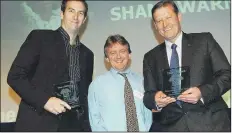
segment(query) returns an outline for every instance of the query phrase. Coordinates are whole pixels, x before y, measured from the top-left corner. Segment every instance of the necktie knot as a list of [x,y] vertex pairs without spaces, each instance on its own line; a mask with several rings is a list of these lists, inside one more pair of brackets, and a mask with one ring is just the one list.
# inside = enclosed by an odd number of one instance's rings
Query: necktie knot
[[177,45],[176,44],[172,44],[171,48],[174,49],[178,48],[177,47]]
[[119,74],[125,78],[126,80],[127,76],[126,78],[126,73],[117,73]]

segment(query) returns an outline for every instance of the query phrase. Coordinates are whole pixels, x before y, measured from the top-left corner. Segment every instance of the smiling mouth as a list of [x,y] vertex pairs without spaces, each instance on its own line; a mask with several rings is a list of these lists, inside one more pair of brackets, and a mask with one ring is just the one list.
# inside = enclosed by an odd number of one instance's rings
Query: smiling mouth
[[71,22],[77,24],[79,23],[77,22]]
[[164,32],[171,30],[173,28],[168,28],[163,30],[166,31]]
[[123,61],[116,61],[116,63],[123,63]]

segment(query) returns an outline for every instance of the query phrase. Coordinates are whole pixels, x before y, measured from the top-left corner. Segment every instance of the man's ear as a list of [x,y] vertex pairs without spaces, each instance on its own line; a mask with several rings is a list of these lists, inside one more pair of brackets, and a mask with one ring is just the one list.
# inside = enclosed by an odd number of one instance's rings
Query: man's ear
[[156,30],[157,30],[157,26],[154,20],[153,23],[153,24]]
[[108,62],[109,62],[109,58],[107,57],[104,59]]
[[64,15],[62,10],[60,13],[61,20],[62,18],[63,20],[63,15]]
[[83,25],[84,24],[88,16],[86,16],[83,21]]
[[178,19],[180,23],[182,20],[182,14],[180,13],[178,13]]

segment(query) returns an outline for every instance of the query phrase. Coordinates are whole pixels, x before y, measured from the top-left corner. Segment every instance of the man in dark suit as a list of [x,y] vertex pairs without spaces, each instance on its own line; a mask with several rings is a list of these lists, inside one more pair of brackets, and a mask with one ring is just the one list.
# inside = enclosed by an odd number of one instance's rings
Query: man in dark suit
[[[181,19],[181,15],[179,12],[177,7],[173,1],[168,0],[164,0],[157,3],[152,9],[152,15],[154,24],[160,35],[164,37],[165,42],[157,46],[145,54],[143,62],[144,83],[145,89],[144,103],[147,108],[161,111],[154,114],[160,117],[160,119],[155,121],[160,123],[163,131],[230,131],[230,121],[227,112],[227,106],[221,96],[230,89],[231,79],[231,67],[224,53],[217,42],[210,33],[197,33],[187,34],[182,32],[180,24]],[[164,92],[163,83],[163,70],[176,67],[171,67],[173,61],[177,61],[176,68],[186,66],[190,68],[190,86],[175,98]]]
[[63,0],[61,7],[61,17],[62,21],[61,27],[55,31],[49,30],[35,30],[30,33],[20,49],[10,69],[7,80],[9,84],[21,98],[21,102],[19,106],[15,129],[17,131],[91,131],[90,128],[88,116],[88,106],[87,99],[88,87],[92,80],[93,66],[93,52],[83,44],[79,42],[79,29],[85,21],[87,16],[88,6],[85,1],[71,1]]

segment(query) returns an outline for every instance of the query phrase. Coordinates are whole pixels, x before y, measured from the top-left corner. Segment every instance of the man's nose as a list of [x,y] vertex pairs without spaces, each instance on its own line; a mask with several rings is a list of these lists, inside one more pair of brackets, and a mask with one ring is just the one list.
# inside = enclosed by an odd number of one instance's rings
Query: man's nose
[[74,19],[78,19],[79,14],[77,13],[74,14]]
[[163,20],[163,27],[166,27],[168,24],[166,20]]
[[116,57],[119,58],[121,58],[121,56],[119,52]]

